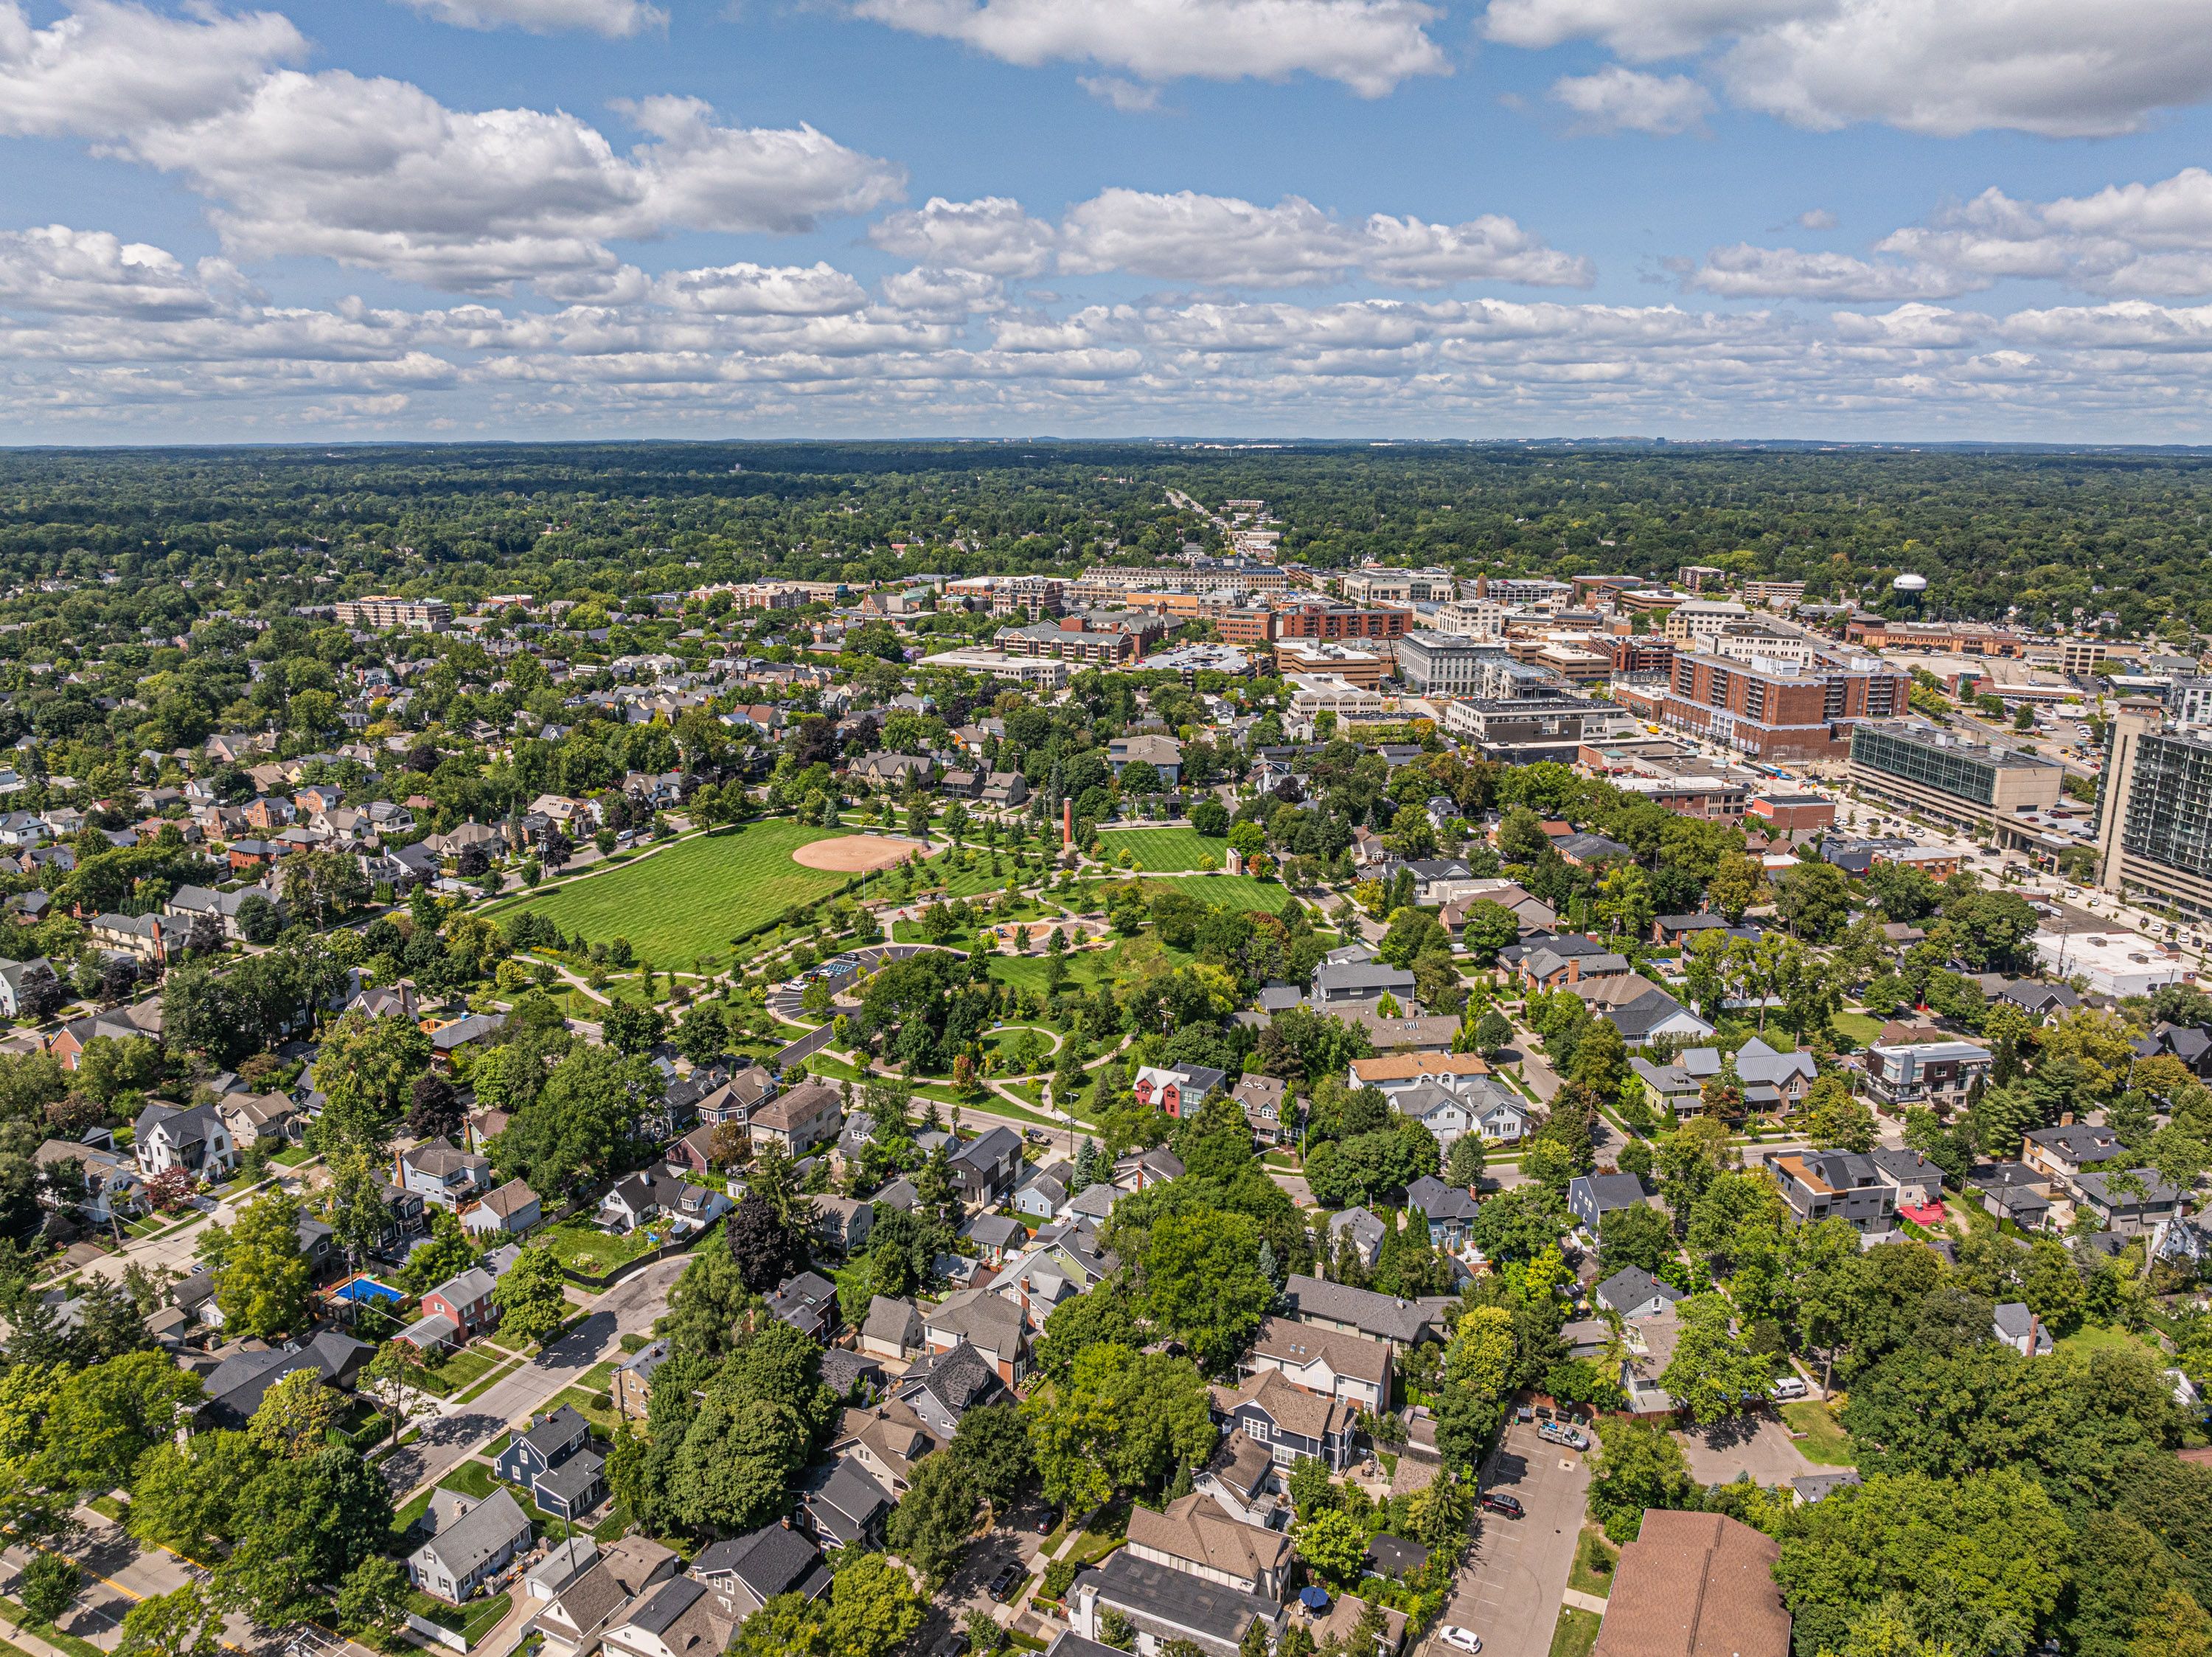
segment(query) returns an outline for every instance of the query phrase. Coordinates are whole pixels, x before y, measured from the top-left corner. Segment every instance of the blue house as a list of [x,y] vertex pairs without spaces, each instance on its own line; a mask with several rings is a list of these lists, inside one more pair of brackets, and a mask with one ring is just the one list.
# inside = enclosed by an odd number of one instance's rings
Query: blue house
[[494,1460],[498,1477],[528,1490],[542,1508],[571,1521],[596,1507],[605,1496],[604,1458],[591,1447],[589,1424],[573,1407],[565,1404],[534,1421],[527,1429],[515,1435]]

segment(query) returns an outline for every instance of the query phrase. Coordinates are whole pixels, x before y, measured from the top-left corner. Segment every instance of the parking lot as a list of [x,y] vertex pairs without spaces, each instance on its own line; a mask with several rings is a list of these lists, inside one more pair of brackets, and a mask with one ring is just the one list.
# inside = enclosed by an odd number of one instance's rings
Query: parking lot
[[[1456,1623],[1481,1636],[1485,1657],[1547,1657],[1583,1520],[1589,1475],[1580,1453],[1540,1441],[1534,1425],[1511,1425],[1483,1472],[1482,1489],[1512,1494],[1524,1505],[1525,1516],[1516,1520],[1485,1512],[1468,1565],[1463,1568],[1440,1623]],[[1432,1636],[1425,1649],[1431,1657],[1447,1657],[1450,1648]]]

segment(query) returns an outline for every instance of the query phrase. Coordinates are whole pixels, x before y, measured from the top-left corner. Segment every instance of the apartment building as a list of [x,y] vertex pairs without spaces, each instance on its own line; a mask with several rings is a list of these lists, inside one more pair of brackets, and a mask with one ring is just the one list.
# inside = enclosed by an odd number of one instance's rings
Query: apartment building
[[2100,884],[2110,891],[2151,895],[2196,919],[2212,916],[2212,735],[2162,731],[2155,715],[2124,710],[2116,716],[2111,731],[2101,788],[2098,842]]
[[1745,661],[1698,649],[1676,656],[1662,711],[1666,722],[1726,743],[1759,759],[1841,759],[1848,753],[1850,727],[1862,720],[1890,718],[1905,708],[1911,680],[1875,658],[1818,655],[1804,665],[1757,657]]
[[1422,695],[1473,696],[1484,694],[1487,669],[1507,657],[1503,645],[1469,636],[1455,636],[1424,629],[1407,631],[1396,643],[1397,674],[1410,689]]
[[372,595],[337,602],[333,606],[335,619],[342,625],[380,631],[402,626],[434,631],[449,626],[454,618],[452,606],[442,599],[410,599],[390,595]]
[[1274,606],[1275,637],[1334,640],[1358,638],[1396,639],[1406,634],[1413,612],[1403,609],[1362,607],[1315,600],[1279,601]]
[[1663,637],[1679,646],[1703,643],[1718,634],[1727,624],[1748,620],[1752,613],[1746,605],[1730,600],[1699,599],[1686,600],[1670,609],[1663,626]]

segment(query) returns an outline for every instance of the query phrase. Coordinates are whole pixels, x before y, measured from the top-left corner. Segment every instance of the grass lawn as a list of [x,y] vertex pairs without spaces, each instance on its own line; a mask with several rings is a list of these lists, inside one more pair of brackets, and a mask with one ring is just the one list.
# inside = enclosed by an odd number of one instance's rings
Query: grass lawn
[[[990,977],[1021,990],[1043,996],[1048,986],[1048,958],[1042,953],[1028,955],[993,955],[988,958]],[[1067,971],[1065,985],[1087,991],[1111,979],[1107,950],[1085,950],[1072,952],[1063,957]]]
[[2056,1343],[2057,1350],[2088,1354],[2103,1349],[2136,1352],[2157,1360],[2161,1368],[2169,1362],[2158,1348],[2129,1331],[2111,1326],[2085,1324],[2081,1329]]
[[1132,829],[1101,829],[1101,852],[1106,861],[1118,865],[1120,853],[1126,850],[1133,856],[1134,868],[1139,871],[1178,872],[1220,869],[1224,865],[1227,846],[1226,838],[1207,838],[1188,826]]
[[1571,1571],[1568,1588],[1600,1598],[1607,1598],[1618,1554],[1596,1527],[1585,1526]]
[[1550,1657],[1587,1657],[1595,1645],[1602,1622],[1598,1614],[1574,1607],[1563,1606],[1550,1648]]
[[9,1619],[28,1633],[37,1636],[48,1644],[76,1657],[107,1657],[99,1647],[90,1642],[33,1618],[27,1610],[13,1599],[0,1596],[0,1611],[3,1611]]
[[471,1459],[461,1463],[439,1480],[438,1488],[458,1491],[478,1499],[489,1497],[498,1486],[489,1465],[481,1460]]
[[1827,1403],[1819,1400],[1806,1400],[1781,1405],[1784,1418],[1792,1431],[1806,1435],[1796,1446],[1807,1459],[1819,1465],[1844,1467],[1855,1466],[1855,1457],[1849,1440]]
[[555,1400],[556,1406],[564,1404],[572,1406],[592,1425],[603,1429],[611,1435],[617,1422],[610,1402],[605,1391],[591,1391],[579,1386],[572,1386],[562,1392]]
[[644,1228],[621,1237],[578,1222],[570,1222],[550,1228],[538,1236],[553,1248],[556,1259],[566,1267],[592,1276],[600,1276],[647,1252],[648,1246]]
[[1830,1023],[1838,1033],[1847,1036],[1863,1047],[1878,1039],[1884,1022],[1864,1013],[1838,1012],[1832,1014]]
[[1179,892],[1214,905],[1247,912],[1279,913],[1297,899],[1280,883],[1247,875],[1209,874],[1167,878],[1152,877],[1141,883],[1146,886]]
[[495,1367],[497,1361],[489,1355],[469,1348],[448,1354],[441,1362],[426,1367],[425,1379],[430,1390],[442,1396],[448,1396],[482,1378]]
[[583,932],[592,941],[626,937],[641,955],[659,966],[689,966],[694,956],[718,963],[728,959],[730,938],[797,904],[823,897],[850,877],[839,872],[806,868],[791,861],[794,849],[832,836],[830,831],[787,821],[768,821],[726,835],[702,836],[681,842],[618,872],[575,881],[549,893],[495,905],[489,912],[498,917],[525,908],[548,915],[566,933]]
[[418,1590],[410,1593],[407,1609],[416,1616],[456,1632],[471,1645],[493,1630],[507,1613],[511,1605],[510,1596],[503,1593],[481,1599],[473,1599],[461,1606],[450,1605]]

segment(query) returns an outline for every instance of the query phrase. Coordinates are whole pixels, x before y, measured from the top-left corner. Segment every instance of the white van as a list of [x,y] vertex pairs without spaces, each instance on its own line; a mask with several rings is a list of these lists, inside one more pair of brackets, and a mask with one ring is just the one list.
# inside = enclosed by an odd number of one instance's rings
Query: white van
[[1792,1374],[1779,1380],[1770,1388],[1770,1394],[1778,1402],[1803,1399],[1808,1394],[1807,1385],[1802,1378]]

